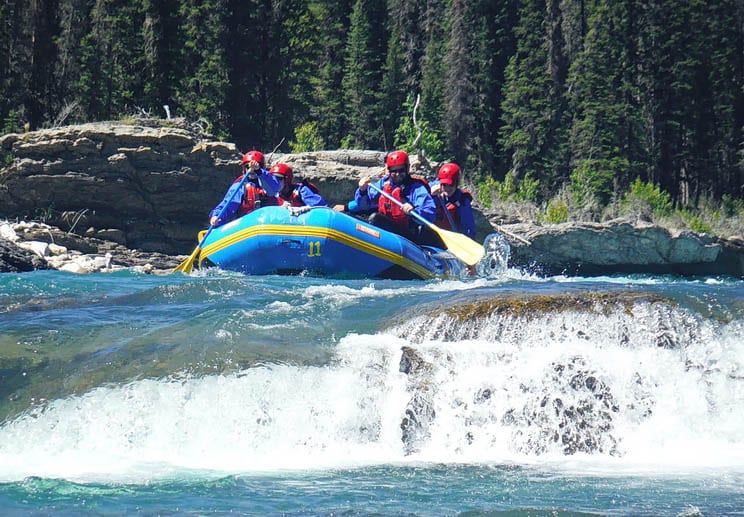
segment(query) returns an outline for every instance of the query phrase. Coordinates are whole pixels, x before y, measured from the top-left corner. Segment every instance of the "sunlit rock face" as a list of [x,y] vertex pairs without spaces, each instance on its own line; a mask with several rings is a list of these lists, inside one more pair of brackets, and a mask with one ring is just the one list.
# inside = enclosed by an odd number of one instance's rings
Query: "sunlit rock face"
[[[504,226],[511,248],[510,262],[541,274],[598,275],[621,273],[678,274],[683,275],[719,275],[744,276],[744,247],[738,240],[726,240],[705,234],[700,234],[690,231],[669,229],[643,222],[632,223],[623,219],[604,223],[568,223],[552,225],[539,225],[523,223]],[[510,239],[510,234],[521,237]]]
[[[112,240],[128,247],[167,253],[189,253],[193,248],[197,232],[206,226],[208,212],[218,203],[233,180],[241,174],[241,149],[234,143],[221,142],[182,120],[137,119],[130,123],[93,123],[42,130],[21,134],[10,134],[0,137],[0,150],[3,160],[0,172],[0,218],[34,219],[82,235]],[[383,169],[384,152],[378,151],[329,151],[295,154],[277,154],[264,149],[267,165],[281,161],[291,164],[298,180],[305,179],[317,185],[330,205],[351,200],[360,176],[380,176]]]
[[118,230],[117,237],[130,247],[169,252],[181,251],[193,242],[195,233],[204,223],[206,213],[221,197],[226,187],[239,172],[239,154],[234,144],[212,141],[184,123],[161,121],[140,121],[135,124],[94,123],[3,136],[0,143],[6,166],[0,172],[0,217],[36,219],[82,235],[101,232],[110,237],[112,230]]

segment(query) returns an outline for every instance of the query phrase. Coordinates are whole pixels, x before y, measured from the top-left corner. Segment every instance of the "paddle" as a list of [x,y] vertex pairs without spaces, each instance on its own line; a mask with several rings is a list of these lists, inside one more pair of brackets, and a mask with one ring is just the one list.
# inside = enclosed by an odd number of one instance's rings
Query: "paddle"
[[439,196],[437,196],[437,197],[450,225],[451,229],[455,231],[457,233],[459,229],[455,223],[450,212],[447,208],[446,204],[443,198]]
[[[214,225],[210,224],[210,225],[199,242],[197,246],[188,258],[178,266],[173,269],[172,273],[181,272],[188,274],[192,271],[194,262],[200,253],[202,246],[208,236],[215,227]],[[218,221],[222,217],[227,207],[238,192],[241,192],[251,170],[247,170],[240,182],[238,187],[230,198],[225,204],[218,215]]]
[[[463,234],[450,231],[440,228],[427,220],[415,211],[411,211],[409,214],[438,234],[448,250],[459,259],[466,264],[471,266],[476,265],[485,254],[485,250],[482,245]],[[367,186],[390,200],[397,205],[402,208],[403,204],[391,195],[378,188],[372,183]]]

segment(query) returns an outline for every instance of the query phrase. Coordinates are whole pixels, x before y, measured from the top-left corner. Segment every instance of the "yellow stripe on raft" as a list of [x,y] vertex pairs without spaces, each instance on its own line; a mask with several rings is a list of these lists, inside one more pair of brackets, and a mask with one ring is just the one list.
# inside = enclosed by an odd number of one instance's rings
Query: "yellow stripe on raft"
[[222,238],[203,248],[200,257],[200,261],[226,248],[244,240],[263,235],[277,235],[324,238],[333,240],[382,259],[402,267],[423,278],[431,278],[435,276],[431,271],[403,256],[379,246],[369,243],[343,232],[326,227],[281,225],[264,224],[249,227]]

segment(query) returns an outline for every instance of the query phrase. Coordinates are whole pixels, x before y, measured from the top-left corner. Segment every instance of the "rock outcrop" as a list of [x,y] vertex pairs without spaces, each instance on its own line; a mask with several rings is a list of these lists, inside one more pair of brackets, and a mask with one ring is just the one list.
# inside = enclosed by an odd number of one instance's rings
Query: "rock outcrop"
[[196,232],[202,227],[210,204],[221,198],[226,186],[238,174],[239,154],[234,144],[206,140],[199,133],[184,127],[151,127],[140,125],[94,123],[0,137],[0,149],[8,164],[0,173],[0,217],[20,217],[41,220],[64,230],[115,241],[130,248],[181,254],[194,240]]
[[13,242],[4,238],[0,237],[0,273],[17,272],[25,272],[43,269],[49,269],[47,262],[35,252],[23,248],[17,245]]
[[111,272],[129,268],[145,273],[162,273],[169,272],[181,262],[182,257],[127,248],[113,241],[76,235],[42,223],[32,222],[13,223],[0,221],[0,272],[24,272],[43,269],[55,269],[74,273]]
[[[197,232],[206,225],[208,212],[221,200],[226,188],[240,173],[240,150],[232,143],[219,142],[180,121],[143,120],[134,125],[95,123],[0,136],[0,151],[6,165],[0,172],[0,217],[41,220],[66,231],[117,242],[127,247],[173,254],[189,253],[193,249]],[[358,178],[364,174],[380,174],[383,153],[374,151],[327,151],[300,155],[272,155],[271,162],[282,160],[296,167],[299,175],[317,184],[330,203],[343,202],[351,198]]]
[[511,246],[510,262],[529,269],[534,272],[549,275],[559,274],[592,276],[619,273],[744,276],[744,244],[735,240],[724,240],[705,234],[679,230],[672,230],[643,222],[632,224],[628,221],[619,220],[606,223],[567,223],[554,225],[514,224],[500,227]]
[[[180,261],[172,256],[189,254],[196,245],[196,234],[207,225],[207,214],[222,197],[228,185],[239,175],[241,150],[235,144],[218,141],[181,119],[146,119],[123,123],[95,123],[0,136],[0,219],[41,221],[57,229],[57,241],[78,238],[73,249],[83,254],[113,254],[113,263],[143,264],[148,253],[164,270]],[[481,236],[500,230],[512,246],[509,264],[542,274],[566,274],[659,273],[744,276],[744,244],[689,232],[676,232],[655,226],[631,223],[543,225],[521,223],[500,226],[476,210],[476,222]],[[317,185],[330,205],[351,200],[359,177],[381,174],[384,152],[340,150],[293,154],[268,154],[268,162],[284,161],[294,167],[297,175]],[[60,251],[34,250],[41,262],[24,252],[2,253],[7,269],[58,267],[47,259]],[[413,168],[422,175],[432,177],[434,172],[414,159]],[[24,229],[20,241],[31,239]],[[3,250],[13,243],[3,242]]]

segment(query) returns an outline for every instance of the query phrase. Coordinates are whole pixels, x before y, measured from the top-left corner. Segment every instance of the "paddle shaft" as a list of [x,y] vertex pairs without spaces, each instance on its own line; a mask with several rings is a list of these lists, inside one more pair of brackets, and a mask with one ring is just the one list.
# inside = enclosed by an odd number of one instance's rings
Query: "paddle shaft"
[[[401,208],[405,205],[390,194],[384,191],[371,183],[367,186],[390,200],[395,204]],[[420,222],[431,228],[436,226],[431,222],[427,220],[422,216],[413,210],[411,210],[407,215],[411,215]]]
[[[431,230],[437,234],[447,249],[459,259],[468,265],[472,266],[478,263],[485,255],[485,251],[482,245],[471,239],[466,235],[440,228],[426,219],[415,211],[411,210],[409,214],[413,216],[416,220],[424,224]],[[398,206],[402,208],[404,205],[390,194],[385,192],[375,185],[369,184],[368,187],[389,199]]]
[[[250,171],[246,171],[241,180],[237,189],[236,189],[217,215],[218,222],[221,219],[230,203],[232,202],[238,192],[241,192],[248,177]],[[210,224],[209,228],[200,241],[197,247],[200,250],[203,244],[211,232],[216,226],[214,224]]]
[[460,231],[459,230],[450,213],[443,198],[439,196],[437,196],[439,199],[440,204],[447,218],[449,223],[451,226],[452,230],[456,231]]

